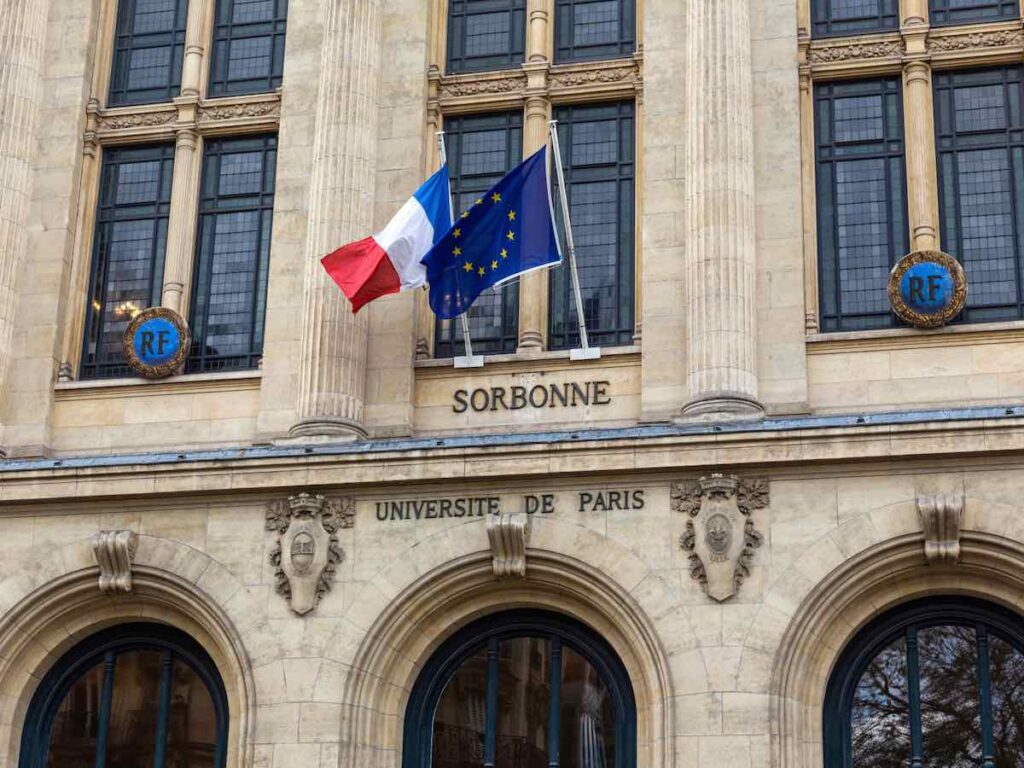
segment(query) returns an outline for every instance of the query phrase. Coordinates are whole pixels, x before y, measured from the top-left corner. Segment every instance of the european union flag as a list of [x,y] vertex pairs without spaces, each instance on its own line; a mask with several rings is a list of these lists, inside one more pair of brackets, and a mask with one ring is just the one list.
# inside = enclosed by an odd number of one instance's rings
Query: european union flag
[[548,180],[545,147],[528,158],[504,177],[461,216],[447,233],[421,260],[426,265],[430,307],[439,318],[449,319],[465,313],[483,290],[529,271],[561,262],[561,255],[554,226]]

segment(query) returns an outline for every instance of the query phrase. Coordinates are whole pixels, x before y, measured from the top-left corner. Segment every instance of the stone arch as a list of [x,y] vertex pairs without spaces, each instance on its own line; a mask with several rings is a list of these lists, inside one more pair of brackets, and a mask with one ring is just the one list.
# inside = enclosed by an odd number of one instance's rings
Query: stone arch
[[[250,768],[254,761],[254,737],[256,692],[251,655],[243,645],[240,632],[253,627],[265,610],[259,611],[254,598],[233,574],[207,555],[180,542],[141,535],[133,569],[133,591],[112,596],[100,592],[97,583],[98,571],[88,538],[58,548],[36,547],[25,553],[21,572],[0,582],[0,765],[17,766],[25,713],[42,677],[68,649],[85,637],[108,626],[127,621],[149,621],[173,625],[195,638],[215,662],[227,692],[230,717],[227,760],[228,768]],[[261,650],[262,656],[275,657],[277,651],[270,647]]]
[[[906,502],[867,512],[857,524],[863,535],[854,552],[813,581],[807,575],[781,576],[767,596],[759,618],[778,633],[778,640],[770,687],[772,765],[776,768],[821,768],[824,761],[822,741],[823,703],[829,678],[844,649],[856,633],[873,618],[907,601],[935,594],[972,596],[1024,613],[1024,544],[1004,535],[1016,511],[1006,505],[967,498],[958,565],[928,565],[924,555],[923,536],[917,524],[915,502]],[[836,529],[809,546],[827,549]],[[804,566],[808,574],[825,566],[829,558]],[[811,584],[808,590],[794,589],[796,580]]]
[[[551,520],[538,521],[528,550],[526,578],[500,580],[493,576],[490,551],[480,551],[486,540],[482,523],[457,526],[419,542],[403,568],[420,574],[386,602],[354,650],[343,696],[341,765],[396,767],[401,764],[402,723],[409,693],[424,663],[447,637],[476,618],[498,610],[529,607],[544,608],[577,618],[603,637],[619,655],[633,684],[637,710],[637,753],[639,765],[674,766],[673,702],[668,660],[647,608],[660,588],[640,556],[591,530]],[[353,613],[370,614],[353,605]],[[446,556],[450,559],[422,567]],[[559,552],[550,548],[557,539]]]

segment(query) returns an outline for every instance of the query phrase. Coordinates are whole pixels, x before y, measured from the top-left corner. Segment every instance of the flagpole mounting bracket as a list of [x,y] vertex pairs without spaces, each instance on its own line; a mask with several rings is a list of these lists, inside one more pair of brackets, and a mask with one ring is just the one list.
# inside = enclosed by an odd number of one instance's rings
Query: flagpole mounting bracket
[[592,360],[601,358],[601,347],[586,347],[570,349],[569,356],[571,360]]
[[480,368],[484,366],[484,357],[481,355],[471,355],[469,356],[459,356],[454,358],[453,362],[454,368],[458,369],[465,368]]

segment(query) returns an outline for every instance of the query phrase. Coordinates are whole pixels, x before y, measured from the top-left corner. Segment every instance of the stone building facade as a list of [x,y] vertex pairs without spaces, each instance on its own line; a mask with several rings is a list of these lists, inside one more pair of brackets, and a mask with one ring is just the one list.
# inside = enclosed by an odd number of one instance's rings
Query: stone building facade
[[[0,29],[0,765],[306,767],[838,768],[856,765],[1023,765],[1024,739],[1024,465],[1024,31],[1019,0],[360,0],[6,0]],[[564,266],[482,298],[470,324],[485,366],[457,369],[458,329],[434,320],[422,291],[385,297],[356,315],[316,262],[326,251],[380,229],[438,162],[437,133],[444,130],[460,209],[546,140],[551,118],[562,133],[587,316],[602,357],[580,361]],[[908,251],[940,248],[963,262],[969,287],[967,310],[942,329],[914,330],[891,315],[885,287],[891,265]],[[120,356],[120,333],[136,311],[161,304],[189,318],[194,346],[183,374],[155,381],[133,377]]]

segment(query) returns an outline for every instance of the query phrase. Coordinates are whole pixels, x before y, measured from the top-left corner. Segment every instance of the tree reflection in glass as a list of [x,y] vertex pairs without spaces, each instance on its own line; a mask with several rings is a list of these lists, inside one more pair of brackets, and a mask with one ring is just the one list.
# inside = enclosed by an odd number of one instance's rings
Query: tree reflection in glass
[[977,678],[977,640],[974,628],[948,625],[925,628],[918,631],[923,752],[925,764],[930,768],[974,768],[982,763],[980,696]]
[[906,640],[900,637],[876,655],[862,675],[855,690],[851,714],[851,728],[853,768],[905,768],[910,754],[910,740]]
[[989,650],[994,750],[996,768],[1021,768],[1024,764],[1024,655],[999,637],[990,637]]

